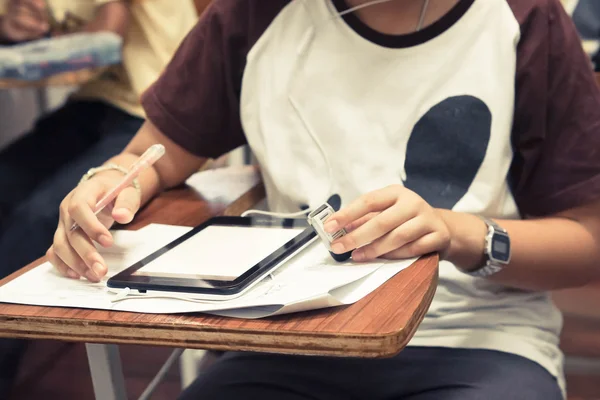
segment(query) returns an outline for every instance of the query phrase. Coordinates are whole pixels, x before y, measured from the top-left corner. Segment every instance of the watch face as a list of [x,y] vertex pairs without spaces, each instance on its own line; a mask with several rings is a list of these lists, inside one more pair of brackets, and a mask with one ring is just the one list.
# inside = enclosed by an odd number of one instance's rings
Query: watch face
[[510,241],[508,235],[502,234],[497,233],[493,235],[492,241],[491,258],[497,262],[506,263],[510,260]]

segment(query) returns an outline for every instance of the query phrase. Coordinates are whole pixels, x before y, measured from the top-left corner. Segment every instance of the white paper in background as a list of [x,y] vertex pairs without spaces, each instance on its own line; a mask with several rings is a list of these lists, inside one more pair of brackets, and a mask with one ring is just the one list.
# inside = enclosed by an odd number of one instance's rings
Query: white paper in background
[[583,40],[582,43],[585,52],[590,56],[591,56],[595,55],[598,51],[600,47],[600,42],[597,40]]
[[[110,302],[116,295],[107,291],[106,280],[95,285],[82,279],[77,281],[61,277],[48,262],[30,271],[0,288],[0,302],[23,304],[116,310],[146,313],[179,313],[202,312],[244,318],[260,318],[268,316],[354,303],[367,295],[397,273],[411,264],[414,260],[392,262],[379,260],[369,263],[335,262],[320,242],[316,241],[291,259],[269,277],[258,284],[245,295],[237,299],[217,302],[193,299],[193,295],[174,295],[167,293],[161,297],[131,296],[117,303]],[[160,225],[150,225],[136,232],[120,231],[115,233],[116,245],[107,252],[101,251],[108,263],[111,276],[126,268],[168,243],[187,232],[191,228]]]
[[189,275],[189,278],[220,280],[234,280],[289,241],[302,232],[302,228],[295,229],[255,227],[209,226],[137,271],[136,275],[156,275],[160,276]]
[[[235,200],[259,183],[261,180],[260,172],[256,166],[248,165],[234,166],[212,169],[199,172],[191,176],[185,183],[200,193],[203,197],[209,201],[217,201],[230,202]],[[226,190],[223,189],[223,182],[226,182]]]

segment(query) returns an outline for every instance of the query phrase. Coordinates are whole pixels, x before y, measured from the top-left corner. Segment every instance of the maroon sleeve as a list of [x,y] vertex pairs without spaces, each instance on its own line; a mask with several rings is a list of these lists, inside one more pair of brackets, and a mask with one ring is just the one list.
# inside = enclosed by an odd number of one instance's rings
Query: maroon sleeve
[[158,79],[142,96],[141,101],[148,119],[164,134],[176,143],[195,155],[215,158],[245,143],[239,112],[239,98],[247,53],[287,2],[280,0],[269,0],[268,4],[259,0],[213,0],[196,25],[182,42],[171,61]]
[[558,0],[508,0],[521,26],[521,35],[517,57],[516,96],[513,135],[515,157],[511,171],[512,188],[518,205],[524,215],[541,216],[552,214],[600,199],[600,91],[595,79],[589,58],[583,51],[580,39],[572,21]]

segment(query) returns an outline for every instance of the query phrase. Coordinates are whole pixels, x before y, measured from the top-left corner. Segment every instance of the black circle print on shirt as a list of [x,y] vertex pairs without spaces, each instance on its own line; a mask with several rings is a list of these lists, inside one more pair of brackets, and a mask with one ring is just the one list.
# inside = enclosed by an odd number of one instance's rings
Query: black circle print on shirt
[[492,114],[486,104],[479,99],[471,96],[458,96],[446,99],[429,110],[416,124],[409,139],[406,152],[405,169],[406,179],[404,183],[405,187],[415,192],[435,208],[452,209],[467,192],[483,162],[491,135]]

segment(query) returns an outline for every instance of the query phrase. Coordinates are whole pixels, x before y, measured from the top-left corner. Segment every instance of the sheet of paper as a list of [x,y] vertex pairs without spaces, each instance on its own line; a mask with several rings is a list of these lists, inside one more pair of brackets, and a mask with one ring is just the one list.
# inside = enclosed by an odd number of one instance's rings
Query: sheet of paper
[[254,227],[209,226],[137,271],[135,275],[149,275],[170,277],[184,275],[190,278],[220,280],[233,280],[240,276],[303,231],[302,228],[295,229]]
[[[185,183],[203,195],[204,198],[210,201],[220,201],[229,203],[235,200],[259,183],[261,179],[259,170],[256,166],[246,165],[241,166],[234,166],[212,169],[199,172],[191,176]],[[225,191],[221,182],[227,182],[227,187]]]
[[[397,273],[411,264],[414,260],[391,262],[379,260],[370,263],[336,262],[320,242],[316,241],[288,261],[269,277],[257,285],[245,295],[237,299],[219,302],[198,300],[186,295],[174,296],[167,294],[158,297],[130,296],[119,302],[112,302],[116,295],[108,291],[105,281],[95,284],[82,280],[73,280],[60,276],[49,263],[43,264],[0,288],[0,302],[49,306],[57,306],[114,310],[148,313],[174,313],[203,312],[247,318],[259,318],[271,315],[353,303],[368,294]],[[119,272],[190,230],[186,227],[174,227],[162,225],[151,225],[137,232],[125,231],[115,232],[115,246],[102,252],[109,265],[109,277]]]

